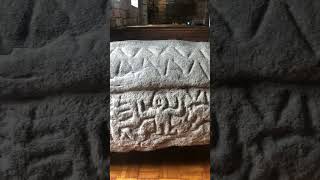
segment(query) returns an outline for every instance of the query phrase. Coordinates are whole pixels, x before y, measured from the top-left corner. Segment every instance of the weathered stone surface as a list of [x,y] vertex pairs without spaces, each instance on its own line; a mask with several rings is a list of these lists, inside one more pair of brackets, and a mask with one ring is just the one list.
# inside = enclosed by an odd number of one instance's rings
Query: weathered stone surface
[[23,1],[1,0],[0,5],[0,54],[10,54],[14,48],[37,48],[42,47],[68,34],[79,35],[88,31],[95,30],[101,26],[105,26],[107,22],[106,20],[107,6],[108,0],[63,0],[59,1],[43,0],[27,0]]
[[166,41],[135,41],[113,42],[111,44],[110,84],[111,88],[110,113],[111,121],[110,125],[111,137],[111,151],[118,152],[124,152],[134,150],[145,151],[172,146],[188,146],[193,145],[208,144],[210,139],[209,94],[209,43],[204,43],[168,40]]
[[106,15],[108,7],[108,0],[64,0],[60,1],[42,0],[27,0],[23,1],[13,0],[0,0],[0,180],[14,180],[18,179],[33,180],[81,179],[86,180],[97,179],[99,175],[106,177],[106,166],[109,149],[109,118],[109,110],[108,105],[105,101],[108,88],[109,60],[109,46],[107,37],[108,23],[106,26]]
[[237,81],[264,80],[282,82],[290,81],[293,82],[320,82],[320,14],[320,1],[316,0],[308,0],[304,1],[294,0],[262,0],[252,1],[210,0],[209,7],[211,18],[211,52],[214,76],[212,80],[224,82],[229,81]]
[[65,94],[37,99],[32,99],[25,101],[19,101],[1,102],[0,107],[0,176],[3,179],[16,179],[13,177],[19,177],[27,179],[85,179],[96,179],[99,166],[99,162],[103,159],[109,139],[105,132],[109,123],[106,118],[106,106],[104,100],[107,96],[103,93]]
[[199,89],[194,88],[190,89],[176,89],[162,90],[142,91],[128,92],[121,94],[111,94],[111,120],[110,124],[111,128],[111,151],[116,151],[120,152],[134,150],[152,150],[165,147],[174,146],[184,146],[208,144],[210,137],[210,120],[209,96],[208,89]]
[[210,54],[209,43],[203,42],[193,42],[173,40],[162,40],[158,41],[127,41],[111,42],[110,47],[110,79],[110,92],[119,92],[131,90],[140,90],[152,88],[166,88],[189,87],[202,87],[209,88],[210,77],[209,60]]
[[104,27],[84,33],[78,36],[74,36],[69,34],[59,38],[43,47],[39,48],[21,48],[13,49],[11,54],[7,55],[0,55],[0,99],[16,99],[42,97],[59,92],[66,92],[75,93],[93,91],[98,91],[102,89],[106,89],[107,84],[105,80],[109,76],[105,74],[108,72],[106,58],[107,54],[106,50],[101,50],[106,47],[105,41],[98,39],[105,36]]
[[320,86],[313,86],[289,85],[266,83],[258,83],[260,84],[242,85],[232,87],[224,86],[215,88],[212,97],[213,106],[211,106],[214,113],[212,115],[216,121],[212,121],[212,147],[211,151],[212,171],[212,175],[213,179],[229,180],[233,179],[242,180],[267,180],[274,179],[285,180],[289,179],[300,180],[308,179],[313,180],[320,180]]
[[[319,92],[320,72],[320,10],[320,1],[316,0],[301,1],[297,0],[242,0],[238,1],[228,0],[209,0],[209,6],[211,25],[210,29],[211,57],[211,79],[215,86],[211,90],[212,129],[211,170],[211,179],[228,180],[267,180],[271,179],[284,180],[302,180],[306,179],[315,180],[320,179],[319,161],[320,157],[319,130],[319,108],[320,96]],[[272,82],[280,84],[265,83]]]

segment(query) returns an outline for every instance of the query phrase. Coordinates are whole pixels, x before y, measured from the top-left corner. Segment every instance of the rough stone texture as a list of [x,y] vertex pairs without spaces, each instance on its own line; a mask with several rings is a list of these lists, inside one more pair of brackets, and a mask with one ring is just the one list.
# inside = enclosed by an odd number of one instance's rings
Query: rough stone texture
[[214,84],[211,89],[211,115],[212,119],[211,130],[211,175],[212,179],[227,180],[267,180],[271,179],[282,180],[316,180],[320,179],[319,159],[320,155],[320,138],[319,134],[320,112],[319,106],[320,100],[319,88],[320,72],[319,66],[320,48],[320,14],[318,10],[320,6],[320,1],[316,0],[260,0],[254,1],[210,0],[209,7],[211,19],[211,79]]
[[54,179],[77,179],[89,180],[101,178],[105,180],[109,145],[108,121],[109,111],[108,105],[105,101],[108,88],[108,79],[109,70],[108,65],[109,49],[106,31],[110,26],[106,21],[106,13],[110,8],[107,0],[27,0],[23,1],[1,0],[0,5],[0,179],[10,180],[17,179],[33,180]]
[[111,42],[110,49],[110,90],[112,93],[133,90],[139,90],[159,88],[169,88],[188,87],[209,88],[210,74],[209,64],[210,54],[209,43],[205,42],[193,42],[174,40],[144,41],[127,41]]
[[214,64],[211,70],[215,73],[212,80],[225,81],[254,80],[265,80],[281,82],[320,82],[320,1],[316,0],[262,0],[252,1],[214,0],[210,0],[209,7],[211,18],[211,43],[212,59],[215,59]]
[[253,85],[245,85],[232,87],[224,86],[215,89],[212,98],[214,105],[214,110],[213,119],[218,119],[212,123],[212,150],[211,148],[212,174],[214,179],[231,180],[235,179],[252,180],[268,180],[272,179],[287,180],[302,180],[307,179],[316,180],[320,179],[320,86],[307,86],[260,83]]
[[209,96],[208,89],[193,89],[176,89],[162,90],[127,92],[122,94],[111,95],[111,120],[110,124],[111,128],[111,151],[120,152],[124,152],[134,150],[148,151],[171,146],[185,146],[209,144],[210,135]]
[[172,146],[185,146],[205,144],[209,143],[210,130],[209,103],[209,43],[204,43],[166,40],[168,41],[135,41],[113,42],[111,44],[110,84],[111,98],[110,102],[111,110],[110,114],[111,118],[111,151],[118,152],[124,152],[134,150],[147,151]]
[[105,120],[106,106],[104,101],[105,97],[105,93],[89,94],[66,94],[46,97],[39,99],[26,100],[22,102],[18,101],[2,102],[0,106],[0,118],[1,122],[0,133],[1,140],[0,145],[0,151],[1,155],[0,160],[0,175],[5,179],[13,179],[17,177],[29,179],[95,179],[97,175],[97,169],[98,163],[102,158],[103,148],[110,139],[103,137],[107,124]]

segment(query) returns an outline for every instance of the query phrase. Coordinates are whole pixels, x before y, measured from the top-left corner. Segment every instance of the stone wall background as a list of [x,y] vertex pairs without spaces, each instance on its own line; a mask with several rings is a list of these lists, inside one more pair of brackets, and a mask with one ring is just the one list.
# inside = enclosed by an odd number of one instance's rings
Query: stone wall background
[[203,23],[208,24],[208,10],[207,6],[208,2],[207,0],[149,0],[149,7],[148,5],[149,11],[149,23],[154,24],[170,24],[174,22],[179,23],[185,23],[192,20],[199,23]]
[[153,24],[172,24],[173,22],[178,23],[185,23],[192,20],[197,24],[204,24],[208,25],[208,0],[190,0],[186,1],[182,0],[138,0],[139,7],[137,8],[131,5],[131,0],[112,0],[112,7],[111,28],[122,28],[126,26],[140,25]]
[[227,180],[268,180],[272,179],[283,180],[302,180],[306,179],[315,180],[320,179],[320,131],[319,127],[320,119],[319,79],[320,67],[320,11],[320,2],[316,0],[299,1],[295,0],[266,0],[252,1],[210,0],[209,8],[211,20],[210,34],[211,50],[211,116],[212,120],[211,175],[212,179]]
[[125,26],[134,25],[138,25],[139,23],[139,10],[140,6],[137,8],[131,5],[131,0],[112,0],[112,13],[111,24],[111,28],[120,28]]

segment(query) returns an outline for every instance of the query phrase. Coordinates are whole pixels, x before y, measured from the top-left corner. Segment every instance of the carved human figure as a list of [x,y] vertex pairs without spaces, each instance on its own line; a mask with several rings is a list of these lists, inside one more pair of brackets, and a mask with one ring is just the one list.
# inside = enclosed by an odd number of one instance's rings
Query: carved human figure
[[139,106],[139,113],[142,118],[147,118],[154,117],[156,126],[156,134],[158,135],[162,135],[175,134],[171,132],[170,133],[171,124],[171,120],[172,116],[176,116],[180,117],[184,115],[186,112],[186,110],[183,99],[183,96],[178,96],[178,105],[177,109],[169,107],[169,104],[166,96],[164,95],[156,95],[153,100],[152,103],[152,107],[145,111],[142,111],[141,106]]

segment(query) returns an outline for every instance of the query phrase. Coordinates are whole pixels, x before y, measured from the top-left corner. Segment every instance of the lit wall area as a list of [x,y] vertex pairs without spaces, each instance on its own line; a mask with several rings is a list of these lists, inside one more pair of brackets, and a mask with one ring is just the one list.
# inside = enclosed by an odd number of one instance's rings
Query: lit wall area
[[136,25],[140,25],[147,24],[147,0],[112,0],[112,13],[111,24],[111,28],[120,28],[128,26]]

